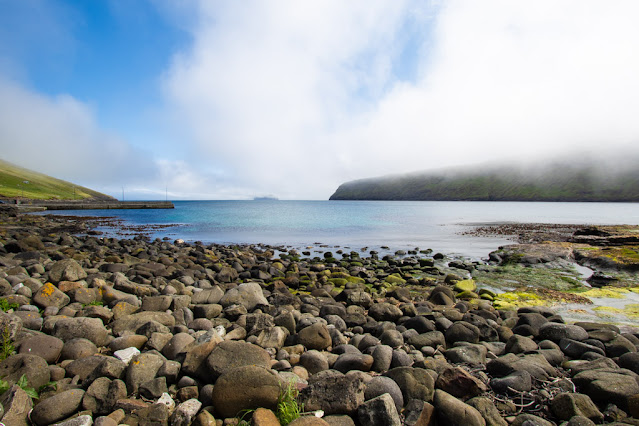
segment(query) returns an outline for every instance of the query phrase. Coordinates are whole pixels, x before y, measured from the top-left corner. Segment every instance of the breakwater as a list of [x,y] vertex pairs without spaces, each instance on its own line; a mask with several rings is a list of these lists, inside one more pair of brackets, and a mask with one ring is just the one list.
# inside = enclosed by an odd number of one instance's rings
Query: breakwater
[[48,210],[99,210],[122,209],[174,209],[174,203],[167,201],[121,201],[67,200],[62,201],[52,200],[30,200],[28,201],[22,201],[16,204],[20,208],[35,209],[39,210],[43,209]]

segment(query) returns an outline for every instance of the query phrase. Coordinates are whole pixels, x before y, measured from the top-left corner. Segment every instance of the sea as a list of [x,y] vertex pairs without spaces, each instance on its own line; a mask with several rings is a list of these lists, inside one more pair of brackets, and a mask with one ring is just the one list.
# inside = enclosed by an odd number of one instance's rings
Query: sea
[[[141,210],[85,210],[45,212],[49,214],[116,217],[126,226],[163,225],[149,232],[151,238],[181,239],[188,242],[201,241],[205,243],[234,244],[264,244],[308,251],[322,252],[334,249],[387,252],[429,249],[449,255],[478,260],[486,257],[500,246],[513,243],[513,237],[504,236],[496,237],[475,236],[466,234],[476,226],[505,223],[589,224],[639,224],[639,203],[486,202],[392,201],[304,201],[251,200],[247,201],[174,201],[175,209]],[[117,230],[106,227],[98,230],[117,237]]]

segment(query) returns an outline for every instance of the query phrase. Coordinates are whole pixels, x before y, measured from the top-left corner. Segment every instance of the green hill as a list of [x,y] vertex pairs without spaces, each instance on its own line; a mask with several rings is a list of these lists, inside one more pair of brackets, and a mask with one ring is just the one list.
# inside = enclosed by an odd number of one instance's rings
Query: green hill
[[426,172],[397,176],[390,176],[352,181],[342,184],[330,198],[332,200],[397,200],[450,201],[457,200],[480,201],[564,201],[639,202],[639,167],[611,167],[593,163],[575,165],[568,163],[553,163],[538,168],[495,167],[479,169],[451,169],[438,172]]
[[113,200],[113,197],[92,190],[84,187],[80,186],[20,167],[4,161],[0,160],[0,198],[7,199],[40,199],[49,200],[56,199],[65,200],[82,199]]

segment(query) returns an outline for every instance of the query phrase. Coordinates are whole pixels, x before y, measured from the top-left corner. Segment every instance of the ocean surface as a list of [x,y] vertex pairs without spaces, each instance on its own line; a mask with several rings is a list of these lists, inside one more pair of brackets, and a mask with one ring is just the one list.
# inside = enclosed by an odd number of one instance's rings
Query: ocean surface
[[[447,254],[478,259],[487,257],[489,252],[513,241],[507,238],[477,237],[463,234],[475,225],[501,223],[614,224],[639,224],[639,203],[552,203],[530,202],[463,202],[337,201],[175,201],[175,210],[99,210],[46,212],[60,215],[105,216],[120,218],[127,225],[176,225],[151,232],[151,237],[179,239],[209,243],[238,244],[262,243],[320,252],[332,248],[376,250],[382,252],[415,249],[429,249]],[[110,228],[99,229],[111,235],[116,235]]]

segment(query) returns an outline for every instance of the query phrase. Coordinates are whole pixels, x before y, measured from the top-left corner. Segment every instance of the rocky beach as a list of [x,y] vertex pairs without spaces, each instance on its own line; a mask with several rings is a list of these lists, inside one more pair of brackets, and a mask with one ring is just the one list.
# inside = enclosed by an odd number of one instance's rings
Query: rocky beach
[[[7,208],[0,213],[0,359],[0,422],[5,425],[283,425],[590,425],[594,424],[639,425],[639,331],[602,321],[571,322],[558,315],[555,306],[576,301],[586,304],[592,294],[612,288],[631,291],[636,282],[637,235],[634,227],[581,227],[519,226],[479,227],[475,232],[519,234],[520,243],[492,252],[484,262],[471,262],[420,249],[383,256],[373,252],[334,250],[312,258],[310,252],[258,245],[229,246],[136,236],[106,239],[92,228],[110,220],[24,215]],[[594,270],[587,287],[572,268],[575,261]]]

